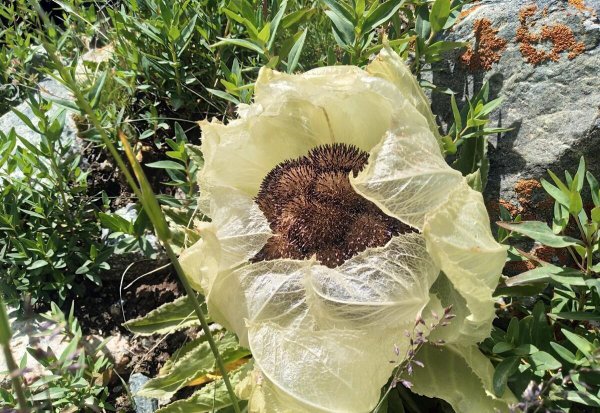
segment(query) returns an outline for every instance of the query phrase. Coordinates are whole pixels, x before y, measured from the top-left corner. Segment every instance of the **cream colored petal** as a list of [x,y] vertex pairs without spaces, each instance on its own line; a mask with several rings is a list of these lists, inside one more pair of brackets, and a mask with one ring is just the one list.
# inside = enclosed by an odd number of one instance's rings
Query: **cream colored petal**
[[413,124],[427,125],[427,121],[412,105],[412,100],[401,91],[385,80],[370,75],[356,67],[346,66],[340,66],[315,69],[300,75],[290,75],[262,68],[256,83],[255,92],[255,101],[264,107],[286,105],[290,102],[304,101],[309,103],[314,109],[311,128],[327,143],[342,142],[354,145],[368,152],[379,142],[388,129],[402,123],[405,119]]
[[432,261],[427,252],[424,238],[415,232],[395,237],[384,247],[369,249],[333,269],[321,265],[313,267],[309,284],[308,297],[312,312],[321,327],[372,328],[397,327],[398,323],[406,320],[413,321],[429,300],[429,291],[440,270]]
[[243,342],[245,335],[245,319],[247,315],[242,288],[236,282],[236,278],[231,276],[231,270],[247,262],[258,253],[271,234],[268,223],[260,210],[250,197],[237,190],[219,188],[214,191],[211,206],[212,223],[205,223],[200,228],[201,240],[183,252],[180,257],[180,262],[186,274],[195,288],[202,290],[206,296],[209,311],[214,320],[236,332]]
[[416,354],[416,359],[424,363],[425,368],[415,368],[413,376],[404,377],[413,384],[412,392],[426,396],[441,398],[450,403],[456,412],[465,413],[499,412],[508,413],[510,404],[516,403],[516,399],[508,389],[502,398],[496,398],[492,392],[492,381],[494,368],[488,358],[481,353],[475,345],[469,346],[459,346],[447,345],[440,347],[426,345]]
[[366,67],[366,71],[370,74],[387,80],[395,85],[405,95],[410,99],[413,106],[426,118],[428,123],[436,138],[440,139],[437,124],[431,110],[429,101],[415,78],[399,55],[386,45],[375,59]]
[[198,177],[201,190],[200,199],[200,207],[205,214],[216,187],[238,190],[251,198],[257,195],[262,181],[269,171],[284,160],[291,159],[306,155],[311,148],[322,143],[321,137],[317,135],[308,127],[311,116],[308,110],[303,117],[296,116],[297,111],[292,111],[291,105],[263,112],[262,108],[253,108],[261,113],[233,121],[226,125],[216,122],[201,122],[202,134],[202,152],[204,156],[204,165]]
[[[250,345],[255,359],[255,364],[263,373],[268,396],[264,399],[269,401],[264,412],[323,412],[364,413],[371,412],[379,400],[380,390],[390,376],[394,366],[390,361],[395,359],[394,344],[403,352],[407,347],[406,338],[401,334],[409,325],[398,325],[396,329],[374,330],[326,329],[292,329],[283,327],[276,323],[266,322],[249,326]],[[285,406],[280,411],[279,406]]]
[[[238,268],[223,280],[222,296],[218,298],[232,315],[238,305],[245,305],[247,309],[248,342],[257,366],[264,379],[253,395],[252,400],[269,401],[265,404],[258,402],[257,412],[369,412],[378,402],[381,387],[386,383],[394,367],[389,361],[395,359],[394,347],[405,353],[408,344],[403,332],[412,326],[416,316],[429,301],[429,289],[439,271],[427,256],[425,242],[420,234],[407,234],[395,238],[384,247],[366,251],[335,269],[330,269],[309,261],[276,260],[260,262]],[[243,300],[232,301],[226,287],[243,290]]]
[[[491,233],[489,219],[480,193],[473,190],[465,182],[450,194],[448,202],[431,213],[426,219],[424,227],[424,235],[427,241],[427,248],[431,256],[449,279],[457,293],[463,297],[470,313],[460,328],[465,335],[465,343],[472,343],[474,339],[484,339],[489,331],[494,314],[492,294],[502,270],[506,257],[506,248],[496,242]],[[446,288],[448,296],[454,293]]]
[[436,141],[428,127],[411,124],[408,119],[404,125],[387,132],[382,141],[371,151],[367,167],[356,178],[350,177],[351,184],[357,192],[373,202],[384,212],[418,229],[422,229],[426,215],[446,201],[451,190],[463,181],[462,175],[457,171],[449,167],[442,156]]

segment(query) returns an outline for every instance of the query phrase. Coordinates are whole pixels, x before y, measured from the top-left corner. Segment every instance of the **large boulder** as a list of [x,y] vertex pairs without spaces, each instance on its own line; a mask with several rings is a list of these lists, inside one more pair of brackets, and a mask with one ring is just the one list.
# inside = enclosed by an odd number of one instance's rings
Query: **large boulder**
[[[551,207],[551,202],[543,201],[539,179],[545,176],[547,168],[556,171],[576,169],[579,157],[584,155],[591,169],[600,176],[600,27],[597,12],[600,7],[600,0],[542,0],[527,2],[520,0],[490,0],[476,2],[464,9],[455,28],[444,40],[469,42],[470,48],[456,53],[434,67],[433,81],[436,85],[449,87],[457,93],[457,98],[463,100],[479,90],[484,82],[489,81],[492,97],[504,96],[504,103],[494,115],[491,126],[513,127],[512,131],[490,139],[490,173],[486,196],[488,200],[502,203],[514,212],[521,212],[527,216],[540,218],[545,213],[539,206]],[[443,120],[451,122],[450,104],[447,95],[433,94],[433,109]]]

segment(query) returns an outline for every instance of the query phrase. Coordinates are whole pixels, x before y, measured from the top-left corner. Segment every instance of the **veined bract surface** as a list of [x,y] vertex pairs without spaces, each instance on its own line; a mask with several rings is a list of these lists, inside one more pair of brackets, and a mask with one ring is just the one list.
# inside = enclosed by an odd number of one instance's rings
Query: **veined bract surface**
[[442,315],[444,307],[452,305],[456,319],[432,333],[447,344],[441,348],[423,347],[424,369],[411,378],[415,392],[448,400],[457,412],[507,411],[510,394],[499,400],[491,393],[492,366],[475,345],[489,335],[494,312],[492,295],[506,258],[505,248],[495,242],[481,194],[471,189],[460,173],[447,165],[439,148],[437,127],[425,95],[399,56],[386,47],[365,70],[346,66],[318,68],[300,75],[289,75],[262,68],[256,83],[254,104],[239,108],[239,118],[226,124],[202,121],[204,165],[199,175],[200,209],[213,220],[200,226],[201,241],[182,252],[181,263],[193,284],[206,295],[210,316],[238,335],[241,344],[251,349],[256,367],[240,392],[250,400],[250,412],[370,412],[377,404],[381,390],[392,373],[395,346],[403,355],[409,343],[403,332],[412,328],[417,316],[428,317],[432,310]]

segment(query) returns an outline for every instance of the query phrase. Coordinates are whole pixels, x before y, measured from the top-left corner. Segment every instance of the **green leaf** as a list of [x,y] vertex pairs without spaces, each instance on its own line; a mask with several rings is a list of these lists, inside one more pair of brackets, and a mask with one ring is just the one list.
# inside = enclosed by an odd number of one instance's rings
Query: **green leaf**
[[271,50],[273,45],[276,38],[277,31],[279,27],[281,21],[287,7],[287,0],[285,0],[279,5],[279,9],[276,14],[273,18],[270,25],[270,33],[269,40],[267,44],[267,50]]
[[[154,378],[147,382],[144,386],[137,394],[144,397],[159,398],[171,398],[177,391],[193,381],[207,374],[212,373],[216,370],[215,360],[208,341],[198,343],[197,347],[187,353],[173,364],[166,375]],[[249,351],[240,347],[234,334],[232,333],[226,333],[220,340],[216,341],[217,346],[225,364],[231,363],[249,355]]]
[[144,165],[151,168],[161,169],[178,170],[185,171],[185,166],[177,162],[168,160],[162,160],[164,161],[159,161],[146,164]]
[[161,334],[166,334],[184,329],[199,324],[199,321],[194,311],[194,307],[186,295],[172,302],[164,304],[148,313],[144,316],[126,322],[122,325],[134,333],[142,335]]
[[551,355],[548,353],[543,351],[539,351],[530,355],[528,359],[531,363],[535,371],[540,371],[553,370],[561,368],[562,364]]
[[519,341],[519,320],[515,317],[513,317],[510,322],[507,330],[506,337],[507,340],[514,345],[516,345]]
[[455,125],[454,123],[455,131],[455,135],[457,138],[462,130],[462,117],[457,105],[457,104],[454,92],[452,95],[451,93],[451,104]]
[[332,12],[345,20],[349,24],[353,26],[354,18],[354,14],[352,10],[341,0],[340,1],[336,0],[320,0],[324,3],[330,8]]
[[576,364],[576,358],[574,354],[569,350],[561,345],[553,341],[550,341],[549,343],[553,350],[562,358],[566,361],[572,364]]
[[104,88],[104,86],[108,77],[108,70],[104,70],[96,80],[94,84],[88,93],[88,99],[90,104],[92,108],[96,108],[97,104],[99,103],[100,97]]
[[[184,400],[179,400],[157,410],[156,413],[210,413],[219,411],[226,407],[231,406],[231,400],[222,379],[220,379],[202,387],[201,389],[195,392],[188,398]],[[230,372],[229,379],[234,387],[244,379],[253,369],[253,363],[249,362],[231,373]]]
[[43,260],[37,260],[27,267],[27,270],[32,270],[41,268],[46,266],[50,264],[47,261]]
[[403,5],[404,1],[390,0],[386,2],[381,4],[375,8],[372,8],[367,15],[362,26],[362,33],[367,33],[389,20],[400,8]]
[[430,13],[429,17],[429,21],[434,32],[440,32],[443,28],[450,14],[451,0],[435,0]]
[[558,318],[570,320],[585,321],[600,321],[600,314],[596,314],[587,312],[560,312],[556,313],[549,314]]
[[336,34],[342,42],[341,46],[349,46],[353,44],[355,37],[354,31],[354,27],[352,23],[342,18],[342,17],[330,10],[326,10],[325,13],[332,21],[333,25],[334,34]]
[[570,203],[569,196],[568,192],[567,195],[557,187],[553,185],[544,179],[542,178],[540,182],[547,193],[551,196],[558,202],[568,208]]
[[287,73],[293,73],[299,61],[300,56],[303,48],[307,33],[307,29],[305,29],[302,34],[294,44],[290,51],[288,55]]
[[586,176],[587,180],[590,187],[591,194],[593,202],[596,207],[600,207],[600,186],[597,180],[589,170],[586,174]]
[[506,342],[499,342],[494,345],[494,346],[492,350],[493,353],[497,354],[501,354],[512,350],[515,348],[513,344]]
[[520,363],[519,357],[515,356],[504,359],[498,364],[495,369],[493,377],[493,385],[494,393],[498,396],[502,396],[505,391],[508,379],[512,374],[516,372]]
[[258,45],[248,40],[242,39],[227,39],[219,37],[218,38],[220,41],[211,45],[212,48],[221,46],[226,45],[232,45],[242,47],[257,52],[259,55],[264,56],[264,50]]
[[573,344],[587,357],[591,357],[591,354],[594,349],[593,345],[589,341],[582,337],[565,329],[561,329],[562,332],[569,341]]
[[568,236],[556,235],[545,223],[537,221],[527,221],[519,223],[509,223],[500,221],[496,223],[501,227],[526,236],[531,238],[545,245],[556,248],[578,245],[584,245],[582,241],[576,239]]

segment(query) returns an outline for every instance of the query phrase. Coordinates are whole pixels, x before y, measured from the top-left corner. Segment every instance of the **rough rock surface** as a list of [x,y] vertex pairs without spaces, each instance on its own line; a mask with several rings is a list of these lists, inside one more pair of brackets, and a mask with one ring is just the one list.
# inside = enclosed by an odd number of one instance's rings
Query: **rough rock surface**
[[[477,92],[485,81],[489,81],[492,98],[501,96],[505,99],[500,109],[495,112],[491,126],[513,127],[512,131],[490,139],[490,173],[486,196],[490,201],[500,199],[514,211],[528,213],[527,208],[537,209],[539,205],[532,198],[540,197],[542,191],[538,181],[546,175],[546,169],[561,171],[565,169],[575,170],[580,156],[584,154],[591,169],[600,176],[600,22],[597,15],[600,10],[600,0],[570,1],[544,0],[531,1],[513,0],[489,0],[476,2],[461,13],[460,20],[445,40],[470,42],[472,50],[479,51],[479,61],[474,61],[463,49],[434,67],[433,82],[440,87],[449,87],[457,93],[457,98],[463,98]],[[433,110],[444,120],[451,121],[450,104],[446,95],[433,94]],[[486,51],[480,35],[477,42],[474,28],[487,26],[490,22],[494,42]]]
[[[13,127],[17,135],[23,138],[35,146],[39,146],[41,138],[39,134],[30,129],[14,112],[10,111],[0,117],[0,130],[7,135]],[[49,99],[54,98],[70,101],[75,101],[70,93],[62,84],[55,80],[49,78],[43,80],[38,84],[38,88],[42,96]],[[77,133],[77,127],[72,115],[73,114],[68,112],[61,138],[61,143],[66,147],[70,147],[73,152],[80,151],[81,147],[76,137]],[[39,121],[31,109],[27,100],[14,108],[25,115],[36,125]],[[66,108],[54,103],[46,115],[51,119]],[[18,173],[14,173],[12,177],[19,178],[23,176]],[[22,146],[21,142],[17,140],[17,146]]]

